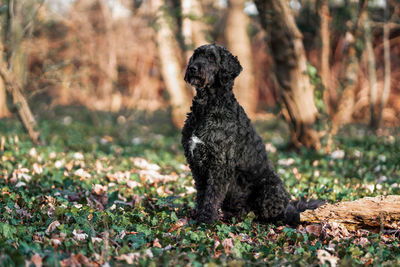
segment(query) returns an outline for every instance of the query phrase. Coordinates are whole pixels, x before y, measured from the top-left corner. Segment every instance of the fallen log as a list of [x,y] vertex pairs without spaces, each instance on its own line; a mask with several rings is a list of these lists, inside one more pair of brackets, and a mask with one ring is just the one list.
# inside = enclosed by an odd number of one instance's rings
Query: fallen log
[[400,230],[400,195],[390,195],[388,196],[367,197],[353,201],[341,202],[334,204],[326,204],[314,210],[306,210],[300,214],[300,218],[301,222],[312,223],[334,222],[342,224],[349,230],[364,229],[369,229],[373,228],[382,230],[387,229],[396,229]]

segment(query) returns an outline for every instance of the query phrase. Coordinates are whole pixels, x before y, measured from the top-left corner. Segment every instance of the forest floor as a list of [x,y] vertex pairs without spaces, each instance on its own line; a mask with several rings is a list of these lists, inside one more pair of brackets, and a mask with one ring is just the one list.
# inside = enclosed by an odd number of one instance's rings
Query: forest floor
[[[117,114],[90,112],[81,107],[56,108],[40,117],[39,125],[45,145],[33,146],[17,118],[0,120],[0,266],[120,266],[128,264],[148,266],[171,265],[181,266],[220,265],[238,266],[247,265],[323,265],[327,266],[376,265],[400,266],[400,249],[399,234],[365,230],[349,231],[339,225],[301,225],[295,229],[282,225],[267,225],[254,222],[251,213],[239,221],[219,222],[213,225],[197,225],[189,218],[194,205],[195,191],[190,171],[187,166],[180,143],[180,133],[170,124],[167,111],[148,114],[130,111]],[[270,158],[291,194],[297,199],[302,197],[324,199],[332,203],[344,200],[352,200],[367,196],[400,194],[400,138],[391,136],[377,137],[358,126],[351,126],[335,138],[336,150],[330,154],[303,150],[296,153],[285,150],[288,133],[283,121],[277,119],[273,121],[258,121],[254,124],[267,145]]]

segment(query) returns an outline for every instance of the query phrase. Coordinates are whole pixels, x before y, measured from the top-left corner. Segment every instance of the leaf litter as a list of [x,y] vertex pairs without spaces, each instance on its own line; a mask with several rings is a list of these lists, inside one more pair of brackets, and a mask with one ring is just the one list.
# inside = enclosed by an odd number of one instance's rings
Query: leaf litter
[[[162,150],[147,150],[147,154],[134,150],[128,150],[120,156],[105,154],[103,150],[118,146],[116,138],[109,138],[95,150],[90,153],[86,151],[53,146],[43,147],[33,147],[26,139],[2,136],[1,140],[2,154],[0,158],[0,258],[9,257],[14,260],[21,256],[27,264],[36,266],[49,265],[56,258],[60,266],[104,266],[116,264],[157,265],[167,262],[171,265],[191,265],[208,264],[227,265],[239,262],[243,265],[263,264],[274,265],[290,264],[295,265],[311,265],[326,264],[336,266],[342,263],[372,265],[377,264],[396,265],[400,264],[399,232],[375,232],[366,230],[350,231],[338,224],[301,225],[295,229],[285,226],[259,224],[250,216],[209,226],[196,224],[191,218],[191,212],[195,205],[195,191],[190,172],[180,151],[172,153],[170,148],[179,138],[178,134],[172,139],[165,138]],[[306,155],[296,155],[280,151],[271,152],[270,156],[295,198],[324,198],[331,202],[353,199],[368,195],[400,193],[397,178],[400,174],[397,164],[391,155],[399,153],[392,141],[387,143],[384,139],[371,141],[377,147],[381,146],[384,154],[372,154],[367,147],[357,146],[347,140],[338,140],[340,147],[330,155],[312,154],[309,160]],[[139,143],[123,149],[135,149],[138,145],[145,151],[147,145],[145,137]],[[372,173],[379,180],[379,188],[370,177]],[[114,148],[120,151],[121,146]],[[357,161],[359,165],[351,165]]]

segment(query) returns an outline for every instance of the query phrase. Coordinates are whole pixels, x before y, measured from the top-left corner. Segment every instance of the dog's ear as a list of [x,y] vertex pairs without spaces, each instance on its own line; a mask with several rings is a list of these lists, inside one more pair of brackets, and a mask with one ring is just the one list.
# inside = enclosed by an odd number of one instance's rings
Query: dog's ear
[[234,81],[235,78],[239,75],[242,70],[242,67],[237,57],[232,55],[227,49],[223,47],[219,47],[220,58],[221,58],[220,62],[220,66],[218,75],[219,81],[220,82],[222,86],[226,86],[230,83]]

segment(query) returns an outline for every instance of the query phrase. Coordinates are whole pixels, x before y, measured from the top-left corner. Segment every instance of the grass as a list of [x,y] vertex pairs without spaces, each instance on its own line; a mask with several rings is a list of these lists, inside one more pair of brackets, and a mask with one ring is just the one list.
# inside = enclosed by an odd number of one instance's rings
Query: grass
[[[241,220],[228,223],[219,222],[214,225],[197,225],[189,217],[194,204],[195,191],[190,171],[187,167],[180,143],[180,133],[171,124],[165,111],[152,114],[129,111],[113,114],[91,112],[79,107],[57,108],[40,116],[39,125],[46,144],[34,147],[16,118],[0,120],[0,266],[78,266],[99,266],[107,263],[112,266],[139,265],[147,266],[170,265],[182,266],[219,265],[239,266],[244,265],[342,265],[400,265],[400,249],[398,236],[361,230],[350,232],[332,224],[324,233],[313,226],[301,226],[295,229],[279,225],[265,225],[254,222],[251,213]],[[336,137],[337,151],[327,155],[320,152],[303,151],[296,153],[283,150],[288,134],[284,122],[278,121],[256,122],[256,127],[271,151],[270,158],[293,197],[319,198],[334,202],[370,196],[400,193],[400,145],[398,136],[378,137],[356,127],[350,127]]]

